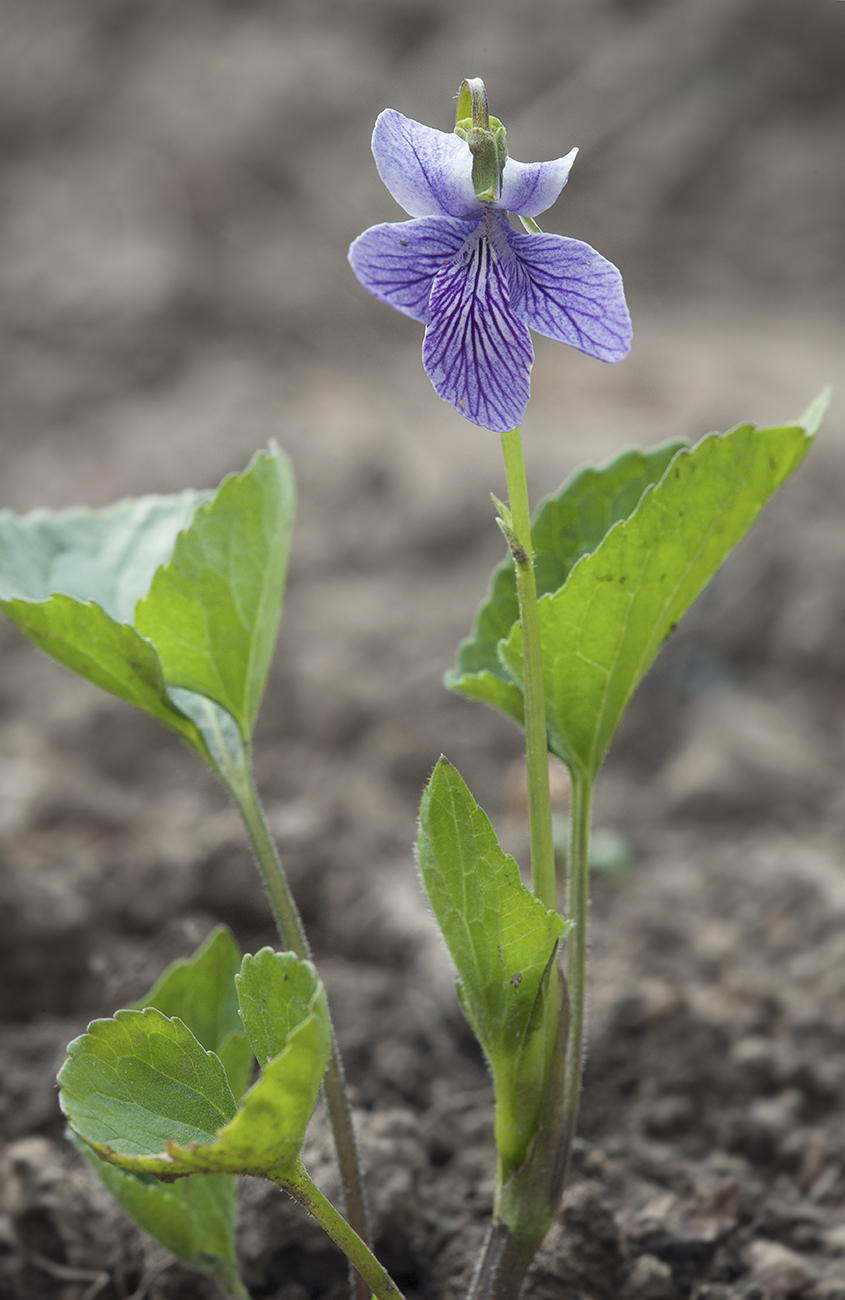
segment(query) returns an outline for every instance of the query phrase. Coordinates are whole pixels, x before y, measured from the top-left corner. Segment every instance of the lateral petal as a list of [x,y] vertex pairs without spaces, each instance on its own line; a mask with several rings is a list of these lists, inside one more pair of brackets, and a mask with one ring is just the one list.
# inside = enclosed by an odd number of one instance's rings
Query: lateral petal
[[512,310],[533,330],[569,345],[602,361],[613,362],[621,360],[630,350],[632,329],[620,271],[586,243],[554,234],[521,234],[509,230],[507,239],[516,257],[507,263]]
[[503,170],[501,195],[495,206],[529,218],[535,217],[550,207],[557,200],[566,182],[579,149],[573,148],[567,155],[553,161],[524,164],[508,157]]
[[372,139],[372,151],[380,177],[395,200],[413,217],[440,216],[462,217],[480,212],[483,206],[475,193],[472,181],[472,156],[467,143],[454,133],[448,134],[405,117],[395,110],[386,109],[377,118]]
[[423,363],[437,394],[472,422],[497,432],[511,430],[521,423],[529,397],[529,377],[533,359],[533,349],[527,327],[511,312],[506,264],[498,255],[492,241],[478,231],[467,243],[457,258],[435,276],[429,304],[431,323],[426,332],[423,347]]
[[427,324],[429,320],[429,300],[434,276],[463,246],[472,227],[470,223],[451,217],[428,217],[401,222],[380,224],[370,228],[355,240],[349,250],[349,261],[356,276],[365,289],[376,298],[414,319]]

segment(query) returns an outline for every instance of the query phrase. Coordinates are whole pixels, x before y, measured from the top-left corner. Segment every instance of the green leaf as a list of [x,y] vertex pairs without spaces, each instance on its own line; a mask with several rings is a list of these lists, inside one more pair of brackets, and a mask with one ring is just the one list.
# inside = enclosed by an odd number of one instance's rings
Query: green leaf
[[82,603],[69,595],[59,594],[38,603],[13,598],[0,600],[0,607],[27,637],[58,662],[94,684],[150,714],[179,735],[208,761],[208,754],[200,731],[170,700],[155,648],[126,623],[118,623],[96,603]]
[[[675,440],[646,451],[627,450],[603,467],[587,466],[576,472],[555,494],[540,503],[532,521],[535,575],[539,597],[562,586],[576,561],[596,548],[613,525],[633,512],[646,489],[659,480],[676,453],[688,444]],[[459,645],[456,668],[445,677],[448,687],[501,709],[523,724],[523,692],[497,654],[498,643],[509,636],[519,614],[513,559],[507,558],[494,572],[487,597],[477,612],[470,637]]]
[[[236,1184],[231,1174],[189,1176],[169,1185],[149,1174],[138,1174],[114,1167],[94,1153],[83,1141],[73,1139],[93,1170],[122,1207],[142,1228],[191,1266],[214,1276],[225,1290],[238,1295],[244,1295],[237,1273],[234,1238],[236,1219]],[[237,945],[227,926],[216,927],[192,957],[175,961],[134,1009],[153,1007],[167,1017],[179,1016],[205,1049],[215,1052],[223,1062],[234,1098],[240,1097],[249,1083],[254,1058],[239,1015],[235,978],[242,959]]]
[[[592,779],[598,771],[630,697],[674,627],[738,541],[746,534],[766,502],[803,460],[811,440],[804,426],[758,429],[748,423],[724,435],[709,435],[693,448],[677,454],[659,484],[646,492],[632,517],[612,528],[598,547],[574,566],[563,588],[539,601],[547,717],[550,749],[572,767]],[[502,661],[518,683],[522,679],[521,630],[517,624],[499,648]]]
[[222,1064],[214,1054],[205,1050],[182,1021],[169,1019],[152,1007],[143,1011],[121,1010],[113,1018],[93,1021],[87,1032],[68,1046],[68,1058],[59,1075],[61,1104],[73,1128],[96,1144],[109,1144],[116,1153],[132,1156],[165,1151],[168,1143],[206,1143],[214,1140],[217,1131],[234,1117],[237,1107]]
[[[208,733],[227,729],[221,710],[230,714],[247,746],[265,683],[279,622],[295,500],[292,471],[288,459],[275,446],[257,455],[243,474],[228,477],[215,494],[193,492],[128,501],[102,511],[37,511],[22,517],[0,511],[0,607],[38,647],[87,680],[151,714],[180,735],[217,771],[213,739]],[[199,702],[205,695],[213,702],[208,708]]]
[[291,951],[277,952],[266,946],[254,956],[245,956],[236,983],[241,1017],[254,1052],[262,1067],[285,1051],[297,1029],[314,1015],[322,1023],[325,996],[312,962],[298,959]]
[[136,499],[127,499],[101,510],[76,508],[58,511],[38,509],[22,516],[0,509],[0,600],[18,599],[29,602],[42,602],[60,592],[82,603],[93,601],[117,623],[131,623],[136,603],[148,591],[156,569],[170,559],[177,534],[188,526],[196,508],[212,494],[188,490],[173,496],[152,495]]
[[241,953],[229,927],[220,925],[213,930],[191,958],[177,960],[168,967],[145,998],[139,1000],[134,1009],[153,1007],[169,1018],[178,1017],[192,1032],[203,1048],[218,1055],[224,1063],[232,1092],[236,1099],[242,1095],[248,1085],[252,1068],[253,1054],[240,1017],[235,979],[241,964]]
[[276,449],[257,455],[246,472],[226,479],[211,502],[196,509],[189,528],[177,538],[171,561],[156,572],[148,595],[138,603],[134,626],[156,646],[167,683],[211,698],[237,721],[244,739],[249,740],[261,700],[278,630],[295,506],[294,480],[289,461]]
[[[236,1173],[283,1179],[294,1171],[330,1053],[330,1027],[325,994],[313,966],[288,953],[243,958],[238,993],[247,1002],[242,1017],[263,1051],[269,1041],[278,1049],[237,1109],[220,1060],[205,1049],[179,1020],[169,1020],[153,1009],[118,1012],[112,1020],[97,1021],[69,1047],[69,1058],[59,1075],[61,1104],[74,1131],[98,1154],[121,1169],[171,1178],[194,1173]],[[273,1033],[262,1021],[261,996],[273,1013],[282,1008],[282,1027]],[[266,994],[258,992],[261,981],[269,982]]]
[[167,1185],[151,1174],[134,1174],[115,1167],[99,1157],[88,1145],[71,1133],[71,1139],[97,1176],[135,1222],[175,1255],[190,1266],[213,1277],[227,1294],[250,1300],[238,1276],[234,1243],[236,1220],[236,1181],[232,1175],[192,1175]]
[[[497,1106],[496,1133],[500,1156],[507,1169],[519,1166],[533,1137],[542,1100],[546,1050],[543,1037],[548,1026],[544,1003],[550,991],[554,997],[558,979],[548,979],[555,967],[558,942],[567,925],[560,916],[546,908],[521,881],[516,861],[501,850],[492,826],[455,769],[441,757],[422,798],[417,851],[424,884],[456,969],[461,1005],[489,1061],[493,1075]],[[557,1025],[556,1007],[551,1021]]]
[[239,808],[250,798],[251,785],[250,762],[248,747],[234,718],[225,710],[213,701],[192,691],[171,686],[168,691],[169,699],[196,727],[213,768],[224,785],[233,796]]
[[126,500],[104,510],[36,510],[23,516],[0,510],[0,607],[30,640],[80,676],[149,713],[203,752],[203,742],[196,728],[169,700],[159,660],[153,648],[130,626],[135,604],[147,592],[157,566],[169,559],[179,531],[187,526],[196,508],[210,494],[187,491],[171,497],[154,496]]

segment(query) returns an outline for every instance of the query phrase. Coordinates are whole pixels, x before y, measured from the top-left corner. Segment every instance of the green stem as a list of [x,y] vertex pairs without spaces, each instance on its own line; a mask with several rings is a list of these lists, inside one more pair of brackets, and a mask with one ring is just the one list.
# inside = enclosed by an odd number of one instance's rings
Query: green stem
[[233,1300],[253,1300],[237,1274],[236,1270],[233,1268],[224,1275],[212,1274],[220,1287]]
[[511,518],[507,523],[515,541],[510,542],[515,564],[520,616],[523,638],[524,698],[531,852],[532,887],[537,897],[550,909],[556,907],[556,883],[549,780],[547,732],[539,618],[534,570],[527,485],[520,432],[518,428],[501,435]]
[[276,848],[251,777],[247,777],[234,792],[238,807],[246,827],[263,883],[280,937],[284,945],[301,959],[312,960],[312,952]]
[[494,1222],[488,1229],[472,1279],[467,1300],[513,1300],[518,1294],[528,1268],[536,1250],[536,1245],[533,1241],[525,1245],[516,1239],[509,1226],[500,1222]]
[[576,1129],[582,1080],[585,1015],[589,896],[589,863],[593,781],[582,774],[573,772],[572,780],[571,848],[570,846],[566,913],[573,923],[567,942],[567,982],[570,1005],[570,1023],[564,1083],[564,1136],[567,1152],[571,1149]]
[[360,1237],[319,1190],[299,1162],[294,1178],[277,1181],[279,1185],[317,1220],[344,1253],[364,1283],[367,1291],[371,1290],[378,1300],[403,1300],[402,1294],[383,1267]]
[[[250,774],[245,770],[237,782],[228,784],[245,824],[282,943],[302,959],[313,960],[310,946]],[[331,1121],[348,1222],[357,1238],[369,1239],[369,1218],[351,1110],[346,1089],[343,1067],[334,1031],[332,1026],[332,1050],[324,1081],[324,1090]],[[354,1278],[356,1300],[369,1300],[368,1288],[357,1274]]]

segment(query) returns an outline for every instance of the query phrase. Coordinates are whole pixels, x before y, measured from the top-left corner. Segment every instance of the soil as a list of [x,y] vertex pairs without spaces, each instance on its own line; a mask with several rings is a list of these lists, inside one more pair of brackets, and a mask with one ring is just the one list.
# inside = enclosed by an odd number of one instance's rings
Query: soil
[[[255,743],[258,781],[327,984],[356,1107],[381,1257],[411,1298],[449,1300],[463,1294],[492,1207],[492,1103],[486,1070],[457,1006],[449,963],[418,889],[411,850],[419,792],[441,750],[456,764],[514,852],[526,852],[520,735],[505,719],[446,693],[440,682],[501,551],[487,494],[504,492],[497,439],[438,404],[418,363],[419,327],[368,300],[345,269],[346,244],[364,226],[401,215],[379,186],[366,149],[372,118],[386,103],[448,130],[451,95],[463,75],[484,75],[517,157],[551,157],[581,143],[582,160],[549,226],[592,241],[626,272],[637,334],[631,359],[610,369],[540,340],[524,443],[535,500],[585,459],[600,461],[625,445],[792,417],[843,367],[845,5],[641,0],[445,4],[445,0],[363,0],[355,4],[204,0],[0,0],[0,432],[3,507],[106,503],[122,495],[212,485],[274,436],[293,456],[302,498],[282,635]],[[843,1300],[845,1296],[845,553],[845,427],[840,399],[815,450],[675,634],[633,703],[599,786],[597,822],[629,845],[630,869],[594,880],[588,1067],[571,1187],[525,1286],[530,1300]],[[152,721],[76,680],[0,625],[0,1299],[17,1300],[210,1300],[214,1290],[133,1229],[65,1142],[53,1082],[67,1042],[90,1021],[142,995],[169,960],[189,952],[223,919],[249,951],[275,938],[237,818],[207,771]],[[239,1247],[255,1300],[340,1300],[346,1266],[320,1231],[274,1188],[245,1183]],[[325,1117],[317,1111],[305,1161],[329,1194],[337,1192]]]

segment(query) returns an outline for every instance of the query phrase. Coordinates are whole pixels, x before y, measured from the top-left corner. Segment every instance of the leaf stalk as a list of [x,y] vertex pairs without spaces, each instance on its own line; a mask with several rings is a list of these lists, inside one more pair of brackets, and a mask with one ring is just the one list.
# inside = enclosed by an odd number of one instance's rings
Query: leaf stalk
[[316,1219],[349,1259],[361,1280],[367,1296],[371,1290],[378,1300],[404,1300],[401,1292],[366,1244],[315,1185],[300,1162],[293,1178],[277,1180],[279,1185]]
[[[240,781],[228,785],[243,819],[282,943],[302,959],[313,960],[312,952],[251,775],[248,769],[242,772]],[[370,1239],[369,1215],[352,1115],[346,1087],[342,1061],[332,1024],[331,1031],[331,1053],[323,1084],[331,1123],[349,1227],[362,1244]],[[356,1263],[353,1281],[356,1300],[369,1300],[369,1289]],[[392,1296],[400,1294],[393,1288]]]

